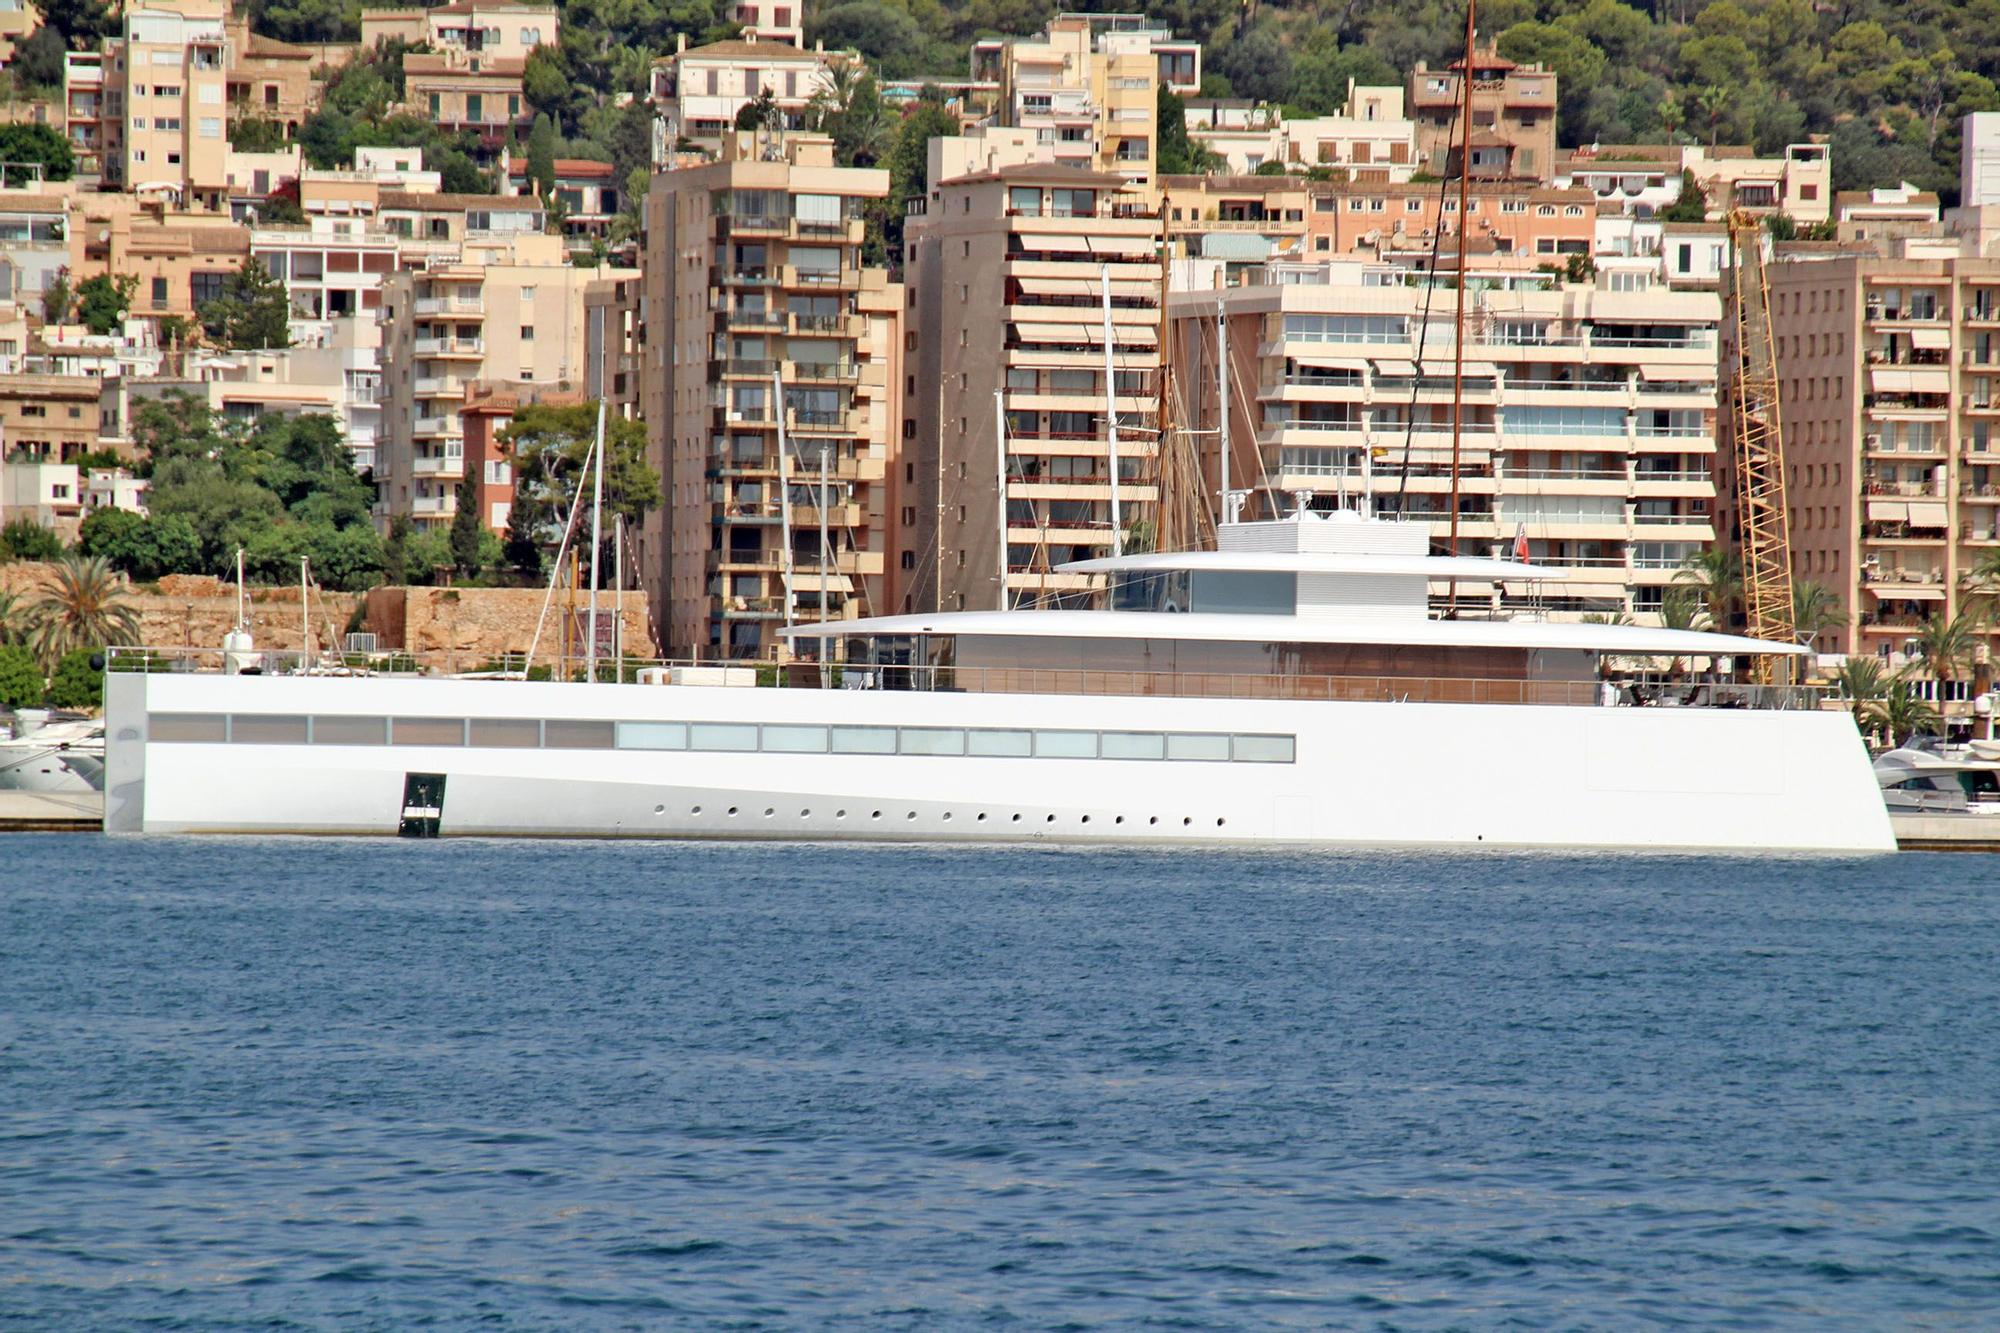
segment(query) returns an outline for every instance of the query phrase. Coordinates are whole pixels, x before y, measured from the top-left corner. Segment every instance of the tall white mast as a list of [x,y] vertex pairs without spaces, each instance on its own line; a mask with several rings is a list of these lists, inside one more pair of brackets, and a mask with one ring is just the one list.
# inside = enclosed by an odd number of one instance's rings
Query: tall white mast
[[[819,621],[823,631],[828,621],[829,568],[830,552],[828,509],[828,456],[830,451],[828,442],[822,438],[818,455],[818,510],[820,549],[819,572]],[[818,650],[822,688],[831,688],[831,675],[827,651],[828,636],[823,632],[818,639]]]
[[1115,379],[1113,355],[1113,331],[1109,264],[1100,264],[1103,319],[1105,397],[1106,409],[1106,433],[1110,488],[1110,515],[1113,557],[1122,555],[1122,525],[1119,491],[1119,461]]
[[594,475],[591,526],[591,579],[587,619],[586,680],[593,684],[596,679],[596,657],[601,554],[601,523],[604,481],[607,385],[605,378],[603,308],[598,311],[599,361],[599,401],[594,448],[596,463]]
[[302,628],[301,651],[301,668],[302,672],[311,667],[310,618],[308,588],[308,559],[302,556],[300,585],[301,597],[301,624]]
[[1008,478],[1007,441],[1003,391],[997,389],[994,393],[996,437],[996,473],[997,533],[999,545],[997,557],[998,579],[998,610],[1009,610],[1008,581],[1009,571],[1007,482]]

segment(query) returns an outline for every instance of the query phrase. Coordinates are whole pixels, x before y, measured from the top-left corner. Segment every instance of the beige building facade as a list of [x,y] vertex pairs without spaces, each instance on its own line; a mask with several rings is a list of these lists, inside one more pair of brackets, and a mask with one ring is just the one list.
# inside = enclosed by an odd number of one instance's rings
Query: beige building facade
[[[1556,166],[1556,118],[1558,103],[1558,77],[1552,70],[1520,65],[1499,55],[1491,41],[1476,46],[1470,63],[1471,101],[1470,173],[1474,179],[1530,178],[1549,181]],[[1437,71],[1420,61],[1409,76],[1409,114],[1415,123],[1417,146],[1425,171],[1434,176],[1456,178],[1466,145],[1462,142],[1463,86],[1468,64],[1463,56]]]
[[647,523],[638,566],[668,654],[770,659],[787,655],[776,632],[788,621],[844,620],[884,610],[893,468],[900,454],[903,288],[862,262],[863,208],[888,192],[886,171],[835,167],[830,140],[818,135],[785,135],[776,154],[762,152],[759,136],[731,134],[719,163],[655,175],[646,210],[640,410],[648,425],[650,456],[666,484],[667,506]]
[[[1115,492],[1118,530],[1141,542],[1157,525],[1157,409],[1163,275],[1161,219],[1145,195],[1121,176],[1058,165],[1024,165],[935,184],[906,229],[906,267],[910,283],[904,469],[899,481],[899,567],[893,589],[895,611],[986,609],[1037,602],[1090,586],[1089,576],[1057,572],[1059,564],[1111,554]],[[1112,343],[1106,356],[1104,301],[1109,286]]]

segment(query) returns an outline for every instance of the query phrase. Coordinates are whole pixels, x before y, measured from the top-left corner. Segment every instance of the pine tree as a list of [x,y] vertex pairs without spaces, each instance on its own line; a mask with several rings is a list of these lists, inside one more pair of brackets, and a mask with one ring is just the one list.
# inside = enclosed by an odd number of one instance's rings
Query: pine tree
[[545,200],[552,196],[555,188],[555,158],[557,142],[553,122],[546,113],[538,113],[533,122],[528,143],[527,175],[536,197]]
[[468,579],[475,578],[482,572],[482,527],[477,510],[478,504],[477,489],[472,479],[466,478],[456,488],[455,511],[450,530],[449,538],[452,561],[461,576]]
[[283,349],[291,345],[289,325],[290,301],[285,285],[270,274],[261,261],[251,257],[225,279],[221,295],[203,304],[198,312],[206,332],[218,345],[233,350]]

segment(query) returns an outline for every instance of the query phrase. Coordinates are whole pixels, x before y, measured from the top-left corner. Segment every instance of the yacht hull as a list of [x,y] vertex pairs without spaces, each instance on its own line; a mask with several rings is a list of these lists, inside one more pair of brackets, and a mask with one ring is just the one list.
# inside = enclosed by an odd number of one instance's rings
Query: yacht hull
[[[500,836],[1250,844],[1369,844],[1882,851],[1895,846],[1876,782],[1851,719],[1836,712],[1329,702],[366,679],[114,674],[109,683],[106,828],[113,832],[386,835]],[[1294,737],[1291,762],[1180,762],[1156,759],[266,743],[240,721],[225,742],[173,739],[166,718],[461,718],[919,728],[1185,734]]]

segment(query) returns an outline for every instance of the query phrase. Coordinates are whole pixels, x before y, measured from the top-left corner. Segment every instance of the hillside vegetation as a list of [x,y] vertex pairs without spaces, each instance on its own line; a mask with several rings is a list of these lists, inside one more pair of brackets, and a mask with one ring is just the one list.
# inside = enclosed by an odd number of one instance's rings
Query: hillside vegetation
[[[1651,0],[1484,0],[1479,25],[1512,60],[1547,64],[1562,76],[1560,132],[1565,143],[1669,140],[1750,144],[1767,153],[1812,135],[1831,139],[1839,189],[1911,182],[1955,199],[1961,115],[2000,107],[2000,0]],[[1207,93],[1276,102],[1305,114],[1331,111],[1344,99],[1348,79],[1398,83],[1417,61],[1450,61],[1462,44],[1464,8],[1454,0],[1346,0],[1294,5],[1218,0],[1144,0],[1137,8],[1206,45]],[[617,93],[643,94],[648,63],[684,34],[694,44],[733,32],[716,0],[562,0],[561,47],[538,56],[530,68],[529,97],[552,116],[570,151],[628,164],[636,137],[611,106]],[[1054,11],[1048,0],[821,0],[808,10],[808,38],[864,53],[883,78],[964,74],[969,42],[982,35],[1034,33]],[[256,0],[252,10],[260,30],[301,41],[352,37],[359,28],[356,0]],[[866,161],[886,157],[892,144],[868,140],[853,157]]]

